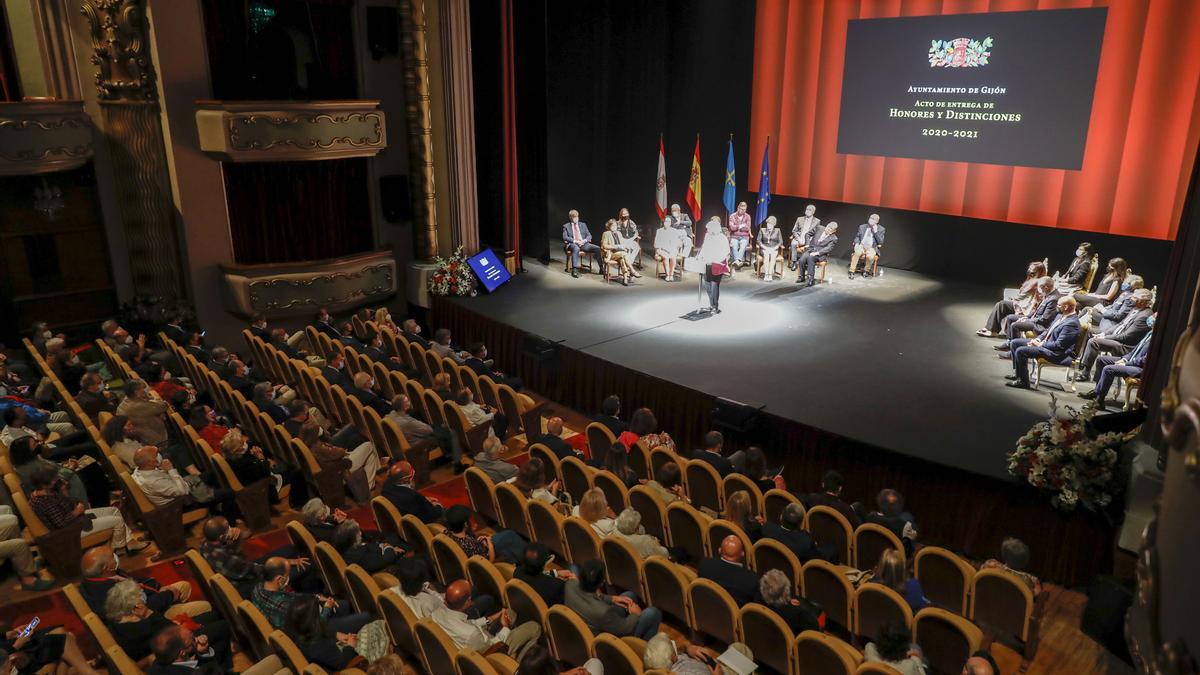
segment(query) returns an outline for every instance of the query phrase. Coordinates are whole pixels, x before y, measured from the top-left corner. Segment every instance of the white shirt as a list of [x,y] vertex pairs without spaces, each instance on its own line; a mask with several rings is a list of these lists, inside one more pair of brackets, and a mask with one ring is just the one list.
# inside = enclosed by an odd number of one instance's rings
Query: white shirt
[[430,618],[442,628],[456,645],[462,649],[470,649],[481,652],[485,651],[494,644],[505,641],[511,630],[507,627],[502,627],[494,637],[487,630],[487,617],[482,617],[473,620],[469,619],[465,613],[456,611],[444,606],[432,612]]
[[399,595],[410,608],[418,619],[430,618],[434,611],[446,607],[443,595],[432,590],[427,582],[422,590],[415,595],[405,595],[399,585],[392,587],[390,591]]
[[27,427],[14,427],[6,425],[0,433],[0,443],[10,448],[15,440],[22,438],[35,436],[36,434]]
[[131,475],[134,481],[139,485],[150,501],[157,505],[164,505],[176,498],[190,494],[190,490],[187,484],[175,468],[173,468],[168,472],[157,469],[146,471],[137,468]]
[[460,407],[469,422],[474,426],[478,425],[492,419],[494,414],[485,412],[477,403],[472,403]]
[[723,262],[729,257],[730,251],[730,247],[728,239],[724,234],[718,232],[714,233],[707,233],[705,237],[699,253],[699,258],[706,264],[710,264],[719,262]]

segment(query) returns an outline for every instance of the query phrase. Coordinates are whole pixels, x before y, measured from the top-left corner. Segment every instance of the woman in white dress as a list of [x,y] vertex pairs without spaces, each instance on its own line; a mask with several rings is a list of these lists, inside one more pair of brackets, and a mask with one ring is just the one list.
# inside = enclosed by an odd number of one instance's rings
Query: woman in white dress
[[710,309],[715,314],[720,314],[719,302],[720,282],[728,268],[728,261],[731,250],[728,238],[723,234],[720,217],[713,217],[706,223],[706,233],[698,256],[705,265],[703,285],[709,299]]
[[655,256],[663,261],[665,269],[665,281],[670,282],[675,280],[675,270],[677,261],[680,254],[680,231],[670,226],[669,221],[664,220],[660,228],[656,231],[654,240]]

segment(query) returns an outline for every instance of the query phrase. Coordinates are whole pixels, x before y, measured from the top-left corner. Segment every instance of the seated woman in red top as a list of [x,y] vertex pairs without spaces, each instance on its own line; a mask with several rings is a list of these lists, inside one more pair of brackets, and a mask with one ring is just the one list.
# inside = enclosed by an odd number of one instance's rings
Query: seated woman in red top
[[181,403],[188,401],[192,394],[189,388],[171,379],[169,375],[161,365],[147,359],[137,370],[140,377],[165,401],[177,406]]
[[230,429],[217,423],[216,411],[207,405],[197,405],[192,409],[189,419],[189,423],[202,439],[206,441],[214,453],[221,453],[221,442]]

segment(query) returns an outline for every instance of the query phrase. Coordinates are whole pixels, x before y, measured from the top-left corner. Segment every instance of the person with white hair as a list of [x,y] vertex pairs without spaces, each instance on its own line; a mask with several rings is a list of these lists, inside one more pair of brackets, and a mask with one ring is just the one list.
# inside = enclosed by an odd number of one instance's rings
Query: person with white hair
[[703,285],[709,300],[709,308],[712,313],[717,314],[721,312],[719,305],[720,283],[728,268],[727,263],[731,251],[728,238],[723,234],[719,217],[714,216],[706,224],[706,233],[698,256],[705,267],[703,279]]
[[485,438],[483,442],[482,452],[478,453],[474,458],[475,466],[489,476],[493,481],[497,483],[515,478],[519,472],[517,466],[500,458],[500,454],[504,449],[504,443],[496,436],[492,435]]
[[768,282],[774,281],[774,269],[778,254],[783,244],[782,233],[776,226],[776,216],[769,216],[760,229],[757,238],[757,243],[762,263],[762,271],[764,280]]
[[660,632],[647,642],[643,655],[643,662],[646,669],[662,670],[683,675],[748,675],[754,668],[752,651],[744,643],[738,642],[731,644],[726,652],[719,653],[709,648],[693,644],[684,644],[682,650],[678,648],[667,634]]
[[[685,256],[689,255],[695,244],[695,234],[692,227],[693,224],[690,216],[683,212],[679,204],[672,204],[670,208],[670,212],[665,219],[673,229],[677,230],[679,234],[681,254]],[[720,221],[717,218],[718,226]]]
[[660,555],[664,557],[669,557],[668,551],[654,536],[646,534],[641,525],[641,514],[633,508],[626,508],[617,516],[614,535],[628,541],[644,560],[653,555]]

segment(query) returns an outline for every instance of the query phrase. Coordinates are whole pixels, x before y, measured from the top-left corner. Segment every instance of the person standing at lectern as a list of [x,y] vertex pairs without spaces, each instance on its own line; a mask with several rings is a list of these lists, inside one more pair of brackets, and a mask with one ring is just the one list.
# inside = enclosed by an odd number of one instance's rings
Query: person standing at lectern
[[618,221],[610,219],[606,224],[606,231],[602,234],[601,246],[609,260],[616,261],[620,268],[622,285],[629,286],[630,275],[638,277],[642,276],[632,269],[629,258],[629,252],[620,232]]
[[571,271],[572,277],[578,278],[581,252],[595,255],[602,249],[592,242],[592,236],[586,223],[580,221],[578,210],[572,209],[568,212],[569,220],[563,226],[563,240],[571,256]]
[[763,277],[766,282],[774,281],[773,274],[778,252],[782,245],[782,233],[775,227],[777,219],[773,216],[769,216],[766,220],[757,237],[757,242],[762,263]]
[[810,234],[820,226],[820,219],[815,217],[816,206],[810,204],[805,207],[805,215],[797,218],[794,224],[790,237],[790,260],[789,269],[797,270],[799,255],[806,246]]
[[706,234],[698,256],[705,266],[703,285],[708,297],[711,311],[715,314],[720,314],[719,302],[720,283],[728,268],[728,261],[730,254],[730,246],[728,238],[723,234],[719,217],[714,216],[706,223]]
[[728,216],[728,227],[732,258],[732,264],[739,267],[745,265],[745,256],[752,234],[751,217],[747,212],[747,205],[744,201],[738,203],[736,210]]
[[815,284],[815,265],[819,262],[824,262],[837,243],[837,222],[830,222],[825,226],[810,233],[808,242],[798,261],[799,272],[796,283],[806,283],[809,288]]
[[679,204],[672,204],[670,213],[668,219],[672,227],[680,232],[682,252],[684,256],[689,256],[695,245],[695,234],[692,228],[693,223],[688,215],[682,212]]
[[866,257],[862,277],[872,276],[872,269],[880,248],[884,242],[885,228],[878,224],[880,219],[879,214],[870,214],[868,222],[860,225],[854,241],[853,252],[851,256],[848,275],[852,280],[860,258]]

